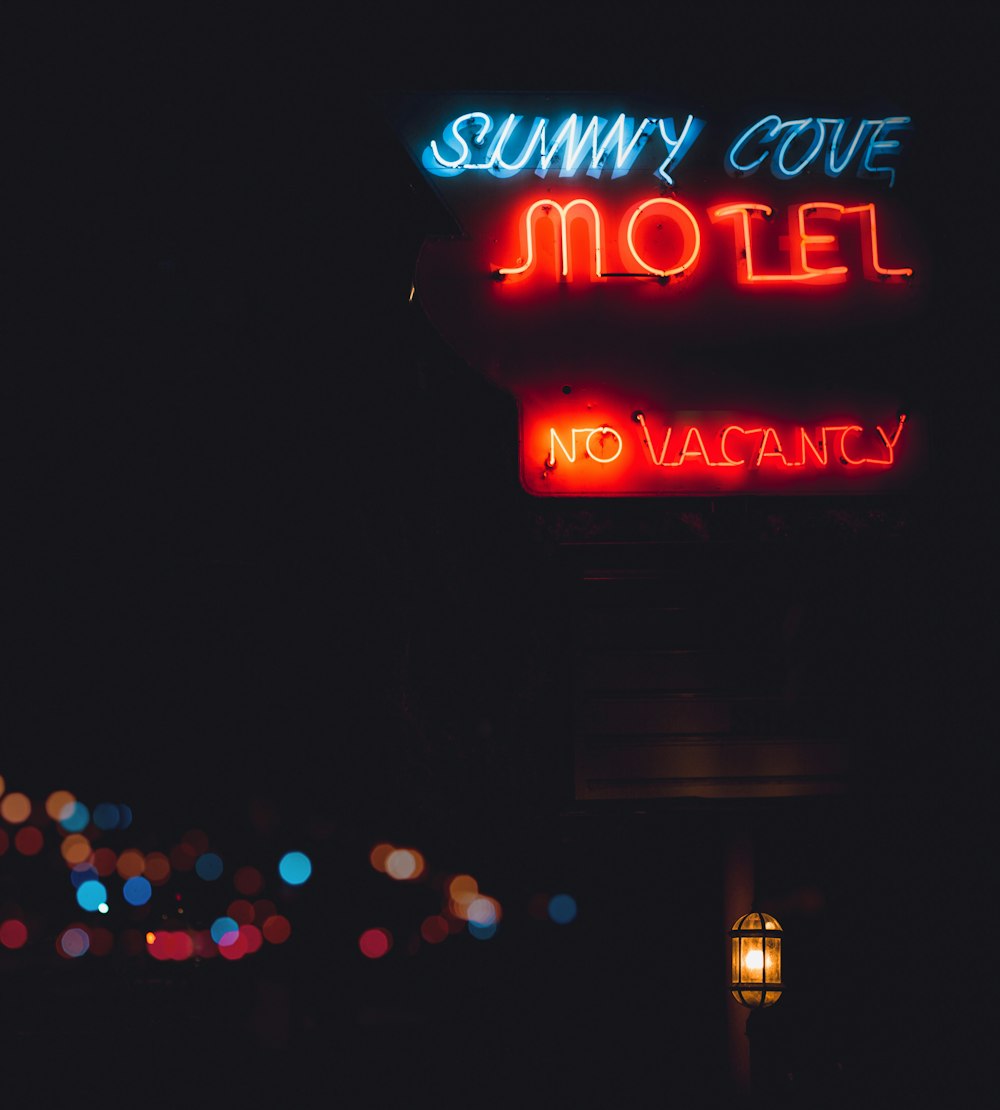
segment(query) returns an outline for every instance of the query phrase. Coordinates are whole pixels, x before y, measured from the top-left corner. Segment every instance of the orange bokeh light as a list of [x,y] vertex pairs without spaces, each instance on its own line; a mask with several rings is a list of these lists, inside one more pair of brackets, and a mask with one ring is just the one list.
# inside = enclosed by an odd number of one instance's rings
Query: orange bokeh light
[[3,796],[0,800],[0,815],[11,824],[20,824],[27,820],[31,812],[31,801],[24,793],[14,792]]
[[463,920],[467,920],[467,908],[479,895],[479,889],[477,881],[470,875],[461,874],[453,877],[447,885],[448,895],[448,907],[452,915]]
[[45,801],[45,811],[52,820],[58,821],[70,811],[77,801],[76,797],[71,792],[64,790],[58,790],[51,793]]
[[143,874],[154,885],[161,885],[168,880],[171,872],[170,860],[163,852],[152,852],[145,857]]
[[62,842],[60,849],[62,855],[66,863],[71,866],[84,862],[90,859],[92,851],[90,841],[83,834],[70,834]]
[[386,869],[386,863],[391,853],[395,850],[392,844],[386,843],[379,843],[372,848],[369,858],[372,866],[375,870],[385,873]]
[[117,860],[116,869],[122,880],[142,875],[145,863],[145,858],[142,852],[133,847],[122,852]]

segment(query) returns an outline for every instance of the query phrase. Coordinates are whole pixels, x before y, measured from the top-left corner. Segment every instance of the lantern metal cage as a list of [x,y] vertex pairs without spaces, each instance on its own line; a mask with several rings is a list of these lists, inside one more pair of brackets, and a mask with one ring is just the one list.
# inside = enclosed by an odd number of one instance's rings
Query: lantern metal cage
[[741,1005],[752,1008],[761,1008],[773,1005],[781,996],[783,988],[781,977],[781,928],[775,917],[754,910],[735,921],[731,931],[731,989],[733,996]]

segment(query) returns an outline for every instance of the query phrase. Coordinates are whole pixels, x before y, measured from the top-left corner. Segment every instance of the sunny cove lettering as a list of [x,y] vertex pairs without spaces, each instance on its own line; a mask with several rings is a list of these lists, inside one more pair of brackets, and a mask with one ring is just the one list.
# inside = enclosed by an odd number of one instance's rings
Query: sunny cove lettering
[[[621,113],[613,119],[572,113],[557,121],[538,115],[529,124],[524,116],[512,112],[501,118],[477,109],[456,116],[444,127],[440,141],[432,138],[422,150],[421,165],[434,177],[454,177],[471,170],[502,179],[526,172],[543,178],[552,171],[565,178],[583,172],[596,179],[608,171],[612,179],[629,174],[647,145],[656,150],[653,176],[670,185],[675,184],[673,176],[703,131],[706,122],[691,115],[634,118]],[[902,115],[877,118],[813,117],[786,119],[770,113],[741,130],[729,144],[722,159],[726,174],[742,178],[766,167],[777,179],[790,180],[813,168],[834,179],[851,170],[858,177],[881,178],[892,188],[897,170],[893,163],[903,147],[897,135],[910,129],[911,117]]]

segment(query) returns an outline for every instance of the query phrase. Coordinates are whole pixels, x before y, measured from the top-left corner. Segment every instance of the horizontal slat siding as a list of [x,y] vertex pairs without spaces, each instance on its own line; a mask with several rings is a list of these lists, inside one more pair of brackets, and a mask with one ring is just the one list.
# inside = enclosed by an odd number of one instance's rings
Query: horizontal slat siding
[[672,797],[767,797],[836,792],[844,788],[849,772],[845,700],[834,690],[801,689],[802,637],[789,634],[780,581],[758,591],[759,576],[734,574],[739,552],[687,545],[572,545],[567,555],[575,590],[571,637],[574,676],[571,711],[576,767],[575,790],[578,800]]

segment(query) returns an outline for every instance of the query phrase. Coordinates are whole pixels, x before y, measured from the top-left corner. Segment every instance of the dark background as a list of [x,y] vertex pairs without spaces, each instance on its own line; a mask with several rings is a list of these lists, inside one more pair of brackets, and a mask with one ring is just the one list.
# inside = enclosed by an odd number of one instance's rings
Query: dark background
[[[277,1097],[317,1088],[351,1106],[511,1098],[526,1106],[716,1106],[727,1097],[723,1002],[714,977],[724,844],[732,826],[754,828],[760,889],[780,894],[819,885],[826,909],[816,917],[788,903],[789,967],[799,923],[800,991],[774,1009],[771,1030],[806,1085],[794,1105],[893,1105],[923,1089],[959,1090],[979,1079],[989,975],[979,917],[991,873],[985,803],[993,654],[990,272],[987,89],[968,16],[948,15],[946,33],[887,17],[859,47],[849,24],[802,40],[784,15],[762,16],[753,28],[672,20],[652,37],[617,29],[598,69],[587,62],[587,28],[568,24],[569,49],[553,60],[545,27],[526,43],[502,22],[294,20],[282,10],[185,15],[158,8],[138,22],[71,11],[16,27],[5,111],[9,347],[3,376],[6,536],[3,766],[7,785],[40,798],[56,787],[133,806],[136,837],[161,850],[189,827],[205,828],[221,853],[269,865],[294,845],[312,854],[316,876],[289,904],[293,941],[239,964],[149,968],[132,962],[60,961],[41,947],[5,964],[4,1063],[37,1093],[56,1077],[81,1090],[80,1058],[117,1063],[145,1097]],[[905,101],[921,139],[914,207],[928,222],[934,285],[914,373],[934,430],[934,464],[926,483],[900,499],[720,504],[712,535],[751,554],[734,572],[749,592],[788,591],[757,543],[810,542],[809,596],[832,619],[848,605],[869,611],[871,640],[849,659],[834,637],[815,665],[840,666],[867,772],[847,799],[730,808],[574,806],[563,665],[547,637],[573,610],[558,551],[563,540],[675,539],[696,503],[537,503],[518,486],[514,403],[458,365],[406,297],[422,237],[454,228],[378,114],[381,98],[414,88],[691,88],[719,104],[747,97],[778,95]],[[400,890],[367,867],[367,850],[379,839],[418,846],[436,872],[471,871],[507,908],[503,929],[489,944],[463,938],[407,958],[404,940],[438,903],[430,887]],[[63,925],[59,876],[24,867],[5,878],[5,896],[32,905],[53,931]],[[564,931],[527,913],[530,896],[563,889],[578,896],[580,919]],[[356,935],[372,923],[394,928],[398,948],[376,964],[357,956]],[[822,961],[829,947],[862,945],[856,991]],[[475,472],[458,466],[473,440],[490,444]]]

